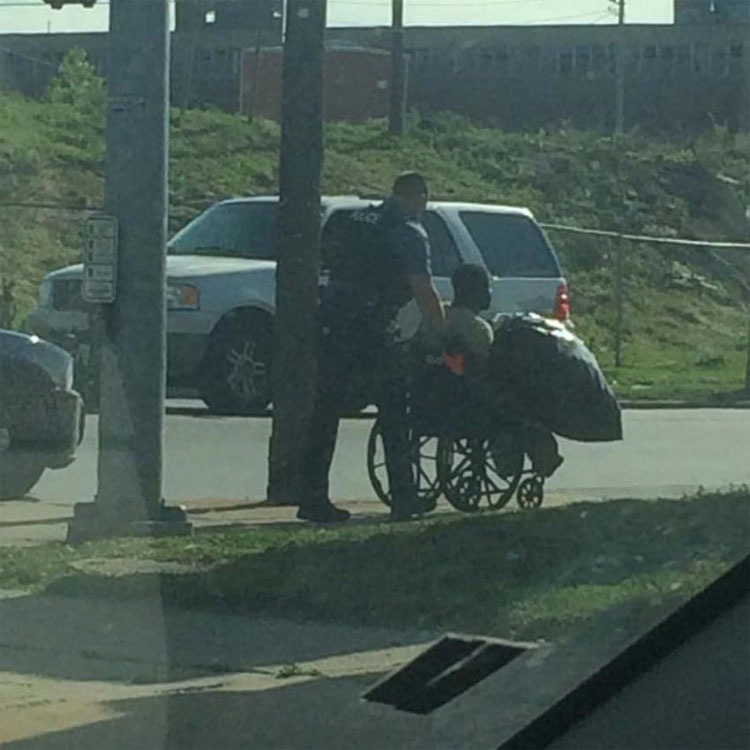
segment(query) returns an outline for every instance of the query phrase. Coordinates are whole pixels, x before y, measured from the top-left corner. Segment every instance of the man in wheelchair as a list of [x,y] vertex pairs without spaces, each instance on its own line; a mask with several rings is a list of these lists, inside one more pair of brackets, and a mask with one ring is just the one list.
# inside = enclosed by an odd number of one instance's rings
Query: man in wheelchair
[[[564,462],[558,451],[557,441],[549,431],[528,421],[508,395],[498,391],[494,385],[489,363],[494,334],[492,326],[480,316],[480,312],[489,308],[491,303],[490,277],[482,266],[474,264],[463,264],[451,275],[455,301],[446,309],[444,329],[436,336],[425,330],[423,339],[433,351],[440,343],[443,352],[442,363],[453,378],[432,368],[433,401],[439,400],[442,404],[447,429],[457,432],[491,435],[504,432],[500,427],[509,421],[521,423],[522,449],[530,458],[534,472],[544,477],[550,476]],[[501,452],[499,436],[495,452],[498,458]]]

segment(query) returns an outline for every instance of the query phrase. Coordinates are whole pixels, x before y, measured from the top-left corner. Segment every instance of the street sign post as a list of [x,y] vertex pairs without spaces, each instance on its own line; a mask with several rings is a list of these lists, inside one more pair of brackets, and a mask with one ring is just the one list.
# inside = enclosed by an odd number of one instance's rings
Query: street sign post
[[117,277],[118,224],[115,217],[105,214],[95,214],[88,218],[86,225],[84,256],[84,274],[82,290],[83,299],[89,303],[110,304],[115,302]]

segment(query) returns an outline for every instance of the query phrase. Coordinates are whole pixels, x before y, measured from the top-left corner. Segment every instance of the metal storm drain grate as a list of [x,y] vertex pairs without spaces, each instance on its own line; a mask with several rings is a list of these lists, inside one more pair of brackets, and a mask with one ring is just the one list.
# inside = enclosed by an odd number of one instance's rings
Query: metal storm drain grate
[[535,644],[510,642],[501,640],[449,634],[443,637],[407,664],[378,682],[363,695],[364,700],[386,704],[400,710],[420,714],[428,714],[469,689],[526,651],[535,648]]

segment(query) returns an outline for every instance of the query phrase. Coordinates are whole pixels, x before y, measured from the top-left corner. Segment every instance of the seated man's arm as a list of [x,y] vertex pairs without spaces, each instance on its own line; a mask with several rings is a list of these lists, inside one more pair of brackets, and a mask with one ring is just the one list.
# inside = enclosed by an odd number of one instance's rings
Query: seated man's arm
[[438,331],[443,327],[444,321],[444,312],[440,299],[430,275],[409,275],[407,279],[418,307],[423,317],[433,331]]

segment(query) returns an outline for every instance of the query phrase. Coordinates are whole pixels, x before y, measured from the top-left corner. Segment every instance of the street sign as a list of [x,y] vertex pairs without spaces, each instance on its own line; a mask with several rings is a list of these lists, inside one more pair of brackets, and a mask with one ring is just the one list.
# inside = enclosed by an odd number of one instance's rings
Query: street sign
[[117,253],[118,237],[118,225],[115,217],[105,214],[94,214],[87,219],[85,237],[84,260],[84,276],[82,290],[83,299],[88,302],[103,304],[114,302],[116,294]]

